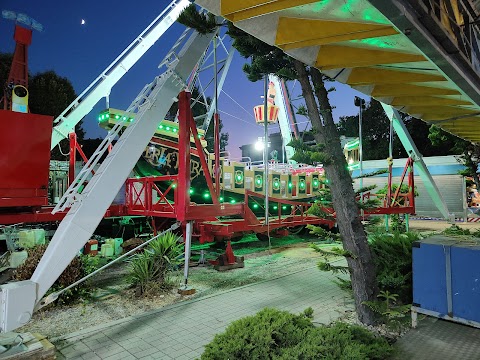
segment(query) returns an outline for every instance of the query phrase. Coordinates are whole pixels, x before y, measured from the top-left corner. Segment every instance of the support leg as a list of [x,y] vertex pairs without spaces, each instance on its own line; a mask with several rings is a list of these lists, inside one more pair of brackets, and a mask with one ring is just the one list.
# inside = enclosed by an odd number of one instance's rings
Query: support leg
[[195,289],[189,287],[188,284],[189,265],[190,259],[191,248],[192,226],[192,222],[190,221],[186,223],[185,240],[185,253],[184,276],[184,282],[182,287],[177,291],[183,295],[190,295],[195,293]]
[[412,324],[412,328],[416,329],[418,324],[417,321],[417,316],[418,314],[416,310],[412,308],[411,312]]

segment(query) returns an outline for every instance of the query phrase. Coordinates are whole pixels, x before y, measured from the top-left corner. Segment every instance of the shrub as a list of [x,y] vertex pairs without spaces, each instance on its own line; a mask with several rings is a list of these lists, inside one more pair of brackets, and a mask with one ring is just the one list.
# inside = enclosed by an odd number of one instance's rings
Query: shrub
[[[66,287],[79,280],[86,275],[83,261],[79,257],[75,257],[53,285],[47,294],[58,291]],[[47,248],[47,245],[39,245],[28,250],[28,257],[24,263],[15,270],[14,278],[18,281],[26,280],[30,279],[39,263]],[[57,304],[68,304],[76,301],[81,297],[89,295],[88,283],[82,283],[60,295]]]
[[132,259],[130,263],[130,281],[132,285],[136,287],[138,295],[148,293],[150,289],[156,290],[168,288],[172,285],[168,278],[168,272],[180,264],[180,257],[183,251],[183,244],[177,242],[178,237],[169,231],[150,243],[143,253],[136,254]]
[[391,354],[392,349],[385,339],[377,337],[362,327],[338,323],[330,326],[314,327],[310,318],[313,311],[310,308],[300,315],[295,315],[287,312],[269,308],[265,308],[254,316],[249,316],[233,322],[228,326],[224,333],[216,335],[212,342],[207,345],[201,359],[207,360],[242,359],[320,359],[386,359]]
[[417,233],[411,232],[403,233],[395,232],[393,233],[376,233],[369,236],[370,241],[369,245],[373,255],[377,274],[376,280],[380,291],[387,291],[393,294],[398,294],[398,302],[402,304],[407,304],[412,302],[412,248],[413,242],[419,240],[421,236]]

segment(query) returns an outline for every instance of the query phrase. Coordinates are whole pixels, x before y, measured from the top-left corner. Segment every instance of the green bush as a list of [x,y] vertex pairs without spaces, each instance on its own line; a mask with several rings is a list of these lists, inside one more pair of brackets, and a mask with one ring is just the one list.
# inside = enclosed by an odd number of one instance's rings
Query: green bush
[[130,281],[132,285],[136,287],[138,296],[147,293],[149,289],[157,290],[171,287],[172,285],[168,277],[168,273],[181,263],[180,257],[183,251],[183,244],[178,242],[178,237],[170,231],[150,243],[143,253],[136,254],[130,261]]
[[[46,295],[59,291],[84,277],[87,274],[81,257],[76,256],[58,278],[49,290]],[[47,248],[47,245],[38,245],[28,250],[28,257],[25,262],[16,269],[14,273],[14,279],[18,281],[29,280],[33,274],[45,252]],[[88,280],[68,290],[61,294],[55,304],[58,305],[68,305],[76,302],[80,299],[89,297],[91,289]]]
[[377,274],[377,283],[380,291],[387,291],[393,294],[398,294],[398,302],[402,304],[407,304],[412,302],[412,248],[413,242],[419,240],[420,236],[418,233],[410,232],[405,233],[396,232],[392,233],[375,233],[369,235],[369,245],[373,256]]
[[377,337],[362,327],[340,323],[336,323],[330,326],[314,327],[310,318],[313,312],[310,308],[298,316],[287,312],[269,308],[265,308],[254,316],[249,316],[233,322],[228,326],[224,333],[216,335],[212,342],[207,345],[201,359],[207,360],[242,359],[248,360],[253,359],[353,359],[387,359],[392,352],[392,349],[385,339]]

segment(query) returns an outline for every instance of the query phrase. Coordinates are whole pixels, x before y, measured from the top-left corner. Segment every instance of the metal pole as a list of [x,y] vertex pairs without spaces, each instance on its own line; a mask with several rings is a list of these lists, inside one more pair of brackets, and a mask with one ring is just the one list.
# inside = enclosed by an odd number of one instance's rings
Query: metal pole
[[[390,119],[389,128],[389,158],[393,160],[393,131],[394,133],[393,123],[392,119]],[[387,206],[390,206],[392,179],[392,174],[393,170],[392,165],[389,165],[388,186],[387,197]],[[390,217],[387,213],[385,216],[385,226],[387,232],[389,229],[389,221]]]
[[191,245],[192,226],[192,222],[190,221],[186,223],[185,253],[184,277],[184,288],[186,289],[188,285],[189,262],[190,259]]
[[[360,99],[359,114],[359,165],[360,163],[359,172],[359,183],[360,191],[363,187],[363,154],[362,133],[362,99]],[[363,191],[361,191],[360,194],[360,203],[363,203]],[[360,212],[361,214],[363,220],[364,218],[364,211],[362,208]]]
[[[363,156],[362,135],[362,104],[360,101],[359,112],[359,161],[360,165],[359,169],[360,179],[359,185],[361,190],[363,187],[363,177],[362,179],[363,171]],[[363,202],[363,193],[360,193],[360,201]]]
[[[215,185],[215,191],[217,199],[219,200],[220,194],[220,154],[219,156],[220,148],[220,136],[219,132],[220,126],[219,121],[220,123],[218,112],[218,84],[217,77],[218,73],[217,62],[217,36],[213,37],[213,42],[214,50],[213,48],[214,56],[214,99],[215,103],[214,118],[214,153],[215,165],[214,169]],[[209,129],[205,129],[206,131]]]
[[265,175],[265,179],[264,183],[265,185],[265,224],[268,225],[269,221],[269,204],[268,200],[269,190],[269,182],[268,175],[269,177],[268,164],[268,89],[269,81],[268,74],[265,74],[264,87],[264,159]]

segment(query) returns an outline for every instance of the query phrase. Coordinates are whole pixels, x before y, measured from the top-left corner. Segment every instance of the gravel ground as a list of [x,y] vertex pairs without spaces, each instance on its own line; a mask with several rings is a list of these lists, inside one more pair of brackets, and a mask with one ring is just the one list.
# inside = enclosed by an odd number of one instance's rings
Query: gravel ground
[[[246,255],[245,268],[224,272],[218,272],[209,267],[191,267],[189,282],[197,291],[196,295],[188,296],[181,296],[176,293],[176,289],[159,295],[147,298],[138,298],[134,296],[126,281],[127,268],[125,263],[113,266],[93,278],[94,284],[98,289],[96,294],[98,298],[94,301],[87,301],[71,306],[51,306],[35,314],[31,322],[17,331],[24,332],[39,332],[50,338],[70,333],[86,328],[166,306],[177,302],[208,295],[228,289],[260,281],[271,279],[316,266],[320,255],[308,247],[308,243],[296,243],[283,248],[278,248],[267,251]],[[437,231],[442,230],[450,226],[447,222],[435,221],[418,221],[412,220],[410,224],[412,230],[423,231]],[[473,230],[480,227],[480,223],[466,223],[459,226]],[[176,282],[180,285],[183,275],[179,272],[176,276]],[[345,319],[350,322],[355,322],[353,313],[351,319]]]
[[[264,252],[246,256],[245,263],[245,268],[224,272],[219,272],[210,267],[192,267],[189,278],[189,284],[197,290],[196,295],[186,296],[181,296],[177,294],[175,289],[157,296],[145,298],[136,298],[126,282],[126,264],[119,264],[98,275],[94,282],[98,289],[96,293],[97,299],[70,306],[50,306],[35,314],[31,322],[17,331],[22,332],[38,332],[47,337],[51,338],[78,331],[82,329],[160,308],[174,303],[212,294],[228,289],[289,274],[296,271],[314,267],[319,259],[319,254],[308,248],[306,242],[282,249],[274,249],[271,254]],[[179,272],[175,276],[175,280],[180,284],[183,274]]]

